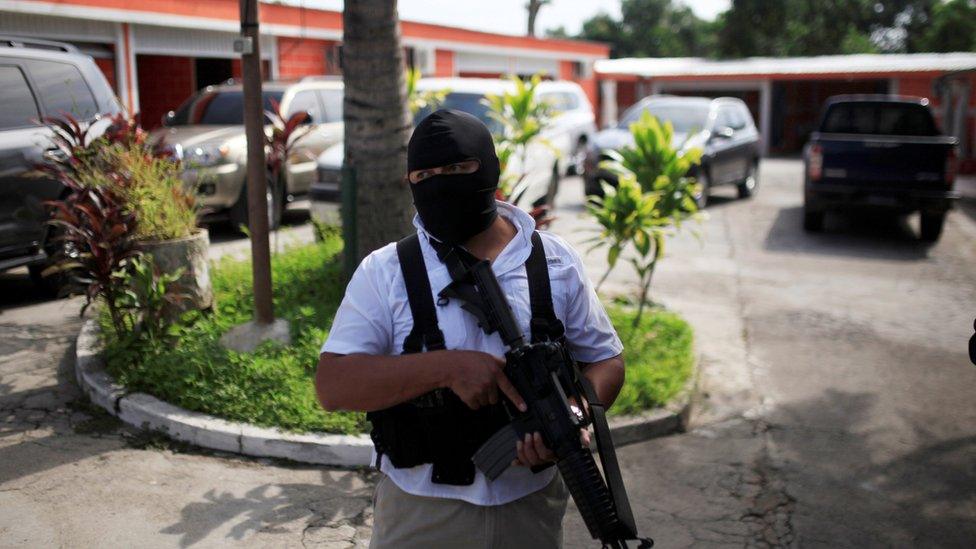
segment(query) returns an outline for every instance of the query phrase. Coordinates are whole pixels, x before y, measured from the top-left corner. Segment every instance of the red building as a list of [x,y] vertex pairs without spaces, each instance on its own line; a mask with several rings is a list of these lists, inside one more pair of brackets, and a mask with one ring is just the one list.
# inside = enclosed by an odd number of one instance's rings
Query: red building
[[616,120],[618,113],[644,96],[659,93],[711,96],[734,96],[743,99],[749,106],[760,128],[767,154],[790,154],[798,152],[817,123],[821,107],[828,96],[855,93],[887,93],[927,97],[943,131],[958,138],[961,167],[969,171],[976,169],[976,53],[930,54],[849,55],[788,58],[755,58],[721,61],[692,58],[654,58],[601,60],[596,63],[596,74],[601,83],[602,117],[605,122]]
[[[237,0],[161,0],[139,3],[123,0],[0,0],[0,33],[71,42],[94,57],[131,112],[141,112],[143,124],[150,128],[196,90],[240,75],[239,55],[233,52],[233,41],[239,33],[239,5]],[[508,74],[528,75],[540,72],[552,78],[575,80],[581,84],[596,106],[597,90],[592,68],[594,61],[608,57],[609,46],[583,41],[545,39],[495,34],[402,20],[401,31],[408,62],[427,76],[500,76]],[[339,74],[339,48],[342,37],[342,13],[262,2],[259,10],[262,30],[261,51],[268,79],[290,79],[308,75]]]

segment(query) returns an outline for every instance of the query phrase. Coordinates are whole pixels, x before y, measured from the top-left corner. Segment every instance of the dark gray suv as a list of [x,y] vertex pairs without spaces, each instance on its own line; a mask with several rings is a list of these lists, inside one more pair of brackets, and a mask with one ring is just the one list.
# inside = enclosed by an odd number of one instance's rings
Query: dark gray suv
[[751,197],[757,190],[757,171],[761,150],[761,138],[749,110],[742,100],[730,97],[712,98],[657,95],[645,98],[625,111],[616,127],[606,129],[596,134],[590,144],[584,167],[585,190],[587,195],[603,195],[601,181],[615,186],[618,177],[599,165],[600,161],[608,158],[605,152],[633,145],[633,138],[628,127],[646,111],[661,120],[671,122],[674,130],[672,146],[684,148],[697,147],[702,149],[702,165],[692,168],[690,175],[696,177],[702,186],[702,192],[698,197],[699,208],[707,204],[710,188],[720,185],[736,185],[741,198]]
[[46,285],[39,274],[47,265],[53,242],[46,222],[47,216],[43,201],[58,199],[65,193],[65,187],[35,167],[55,152],[50,148],[49,137],[52,131],[36,123],[42,116],[59,116],[66,112],[87,124],[91,123],[93,132],[103,131],[108,125],[108,118],[122,110],[109,84],[92,59],[68,44],[0,35],[0,271],[27,265],[35,282]]

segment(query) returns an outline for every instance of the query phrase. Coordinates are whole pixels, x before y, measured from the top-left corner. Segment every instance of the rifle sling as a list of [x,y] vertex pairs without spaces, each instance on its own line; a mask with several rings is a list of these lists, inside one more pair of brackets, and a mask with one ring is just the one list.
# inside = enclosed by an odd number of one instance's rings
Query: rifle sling
[[593,426],[599,455],[605,479],[612,498],[618,518],[623,526],[628,530],[625,534],[626,539],[633,539],[637,537],[636,525],[624,484],[607,420],[604,406],[600,401],[590,381],[584,375],[579,375],[578,379],[589,406],[589,412]]

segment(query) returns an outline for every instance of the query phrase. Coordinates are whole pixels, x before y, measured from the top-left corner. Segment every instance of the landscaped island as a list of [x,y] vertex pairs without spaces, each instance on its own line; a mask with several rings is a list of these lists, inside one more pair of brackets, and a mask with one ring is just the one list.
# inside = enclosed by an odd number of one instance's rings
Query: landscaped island
[[[291,322],[292,344],[286,347],[267,342],[252,353],[240,353],[222,348],[218,339],[230,328],[250,319],[252,308],[250,261],[224,258],[211,269],[214,297],[213,312],[189,312],[168,328],[168,336],[156,339],[104,337],[106,368],[127,390],[147,393],[177,406],[231,420],[298,432],[363,433],[369,429],[363,413],[324,411],[318,404],[313,386],[320,347],[325,339],[344,290],[338,254],[343,244],[338,236],[326,234],[321,242],[293,247],[272,257],[275,312]],[[664,404],[682,390],[693,369],[692,329],[674,313],[656,309],[646,312],[637,327],[632,327],[633,310],[611,305],[608,310],[625,346],[626,384],[611,413],[634,413]],[[102,334],[112,334],[109,319],[102,317]]]

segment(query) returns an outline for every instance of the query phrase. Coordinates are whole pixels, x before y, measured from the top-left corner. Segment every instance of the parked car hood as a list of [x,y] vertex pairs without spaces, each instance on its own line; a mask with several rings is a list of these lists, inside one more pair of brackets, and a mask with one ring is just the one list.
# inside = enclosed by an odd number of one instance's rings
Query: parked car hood
[[[616,128],[609,128],[596,133],[593,139],[593,145],[600,150],[617,150],[634,144],[634,140],[632,135],[628,129]],[[689,136],[687,133],[683,133],[675,132],[672,138],[672,146],[684,148],[697,147],[704,147],[707,136],[707,132],[698,132]]]
[[344,159],[344,142],[340,140],[339,142],[323,151],[317,158],[317,165],[319,169],[328,170],[341,170]]

